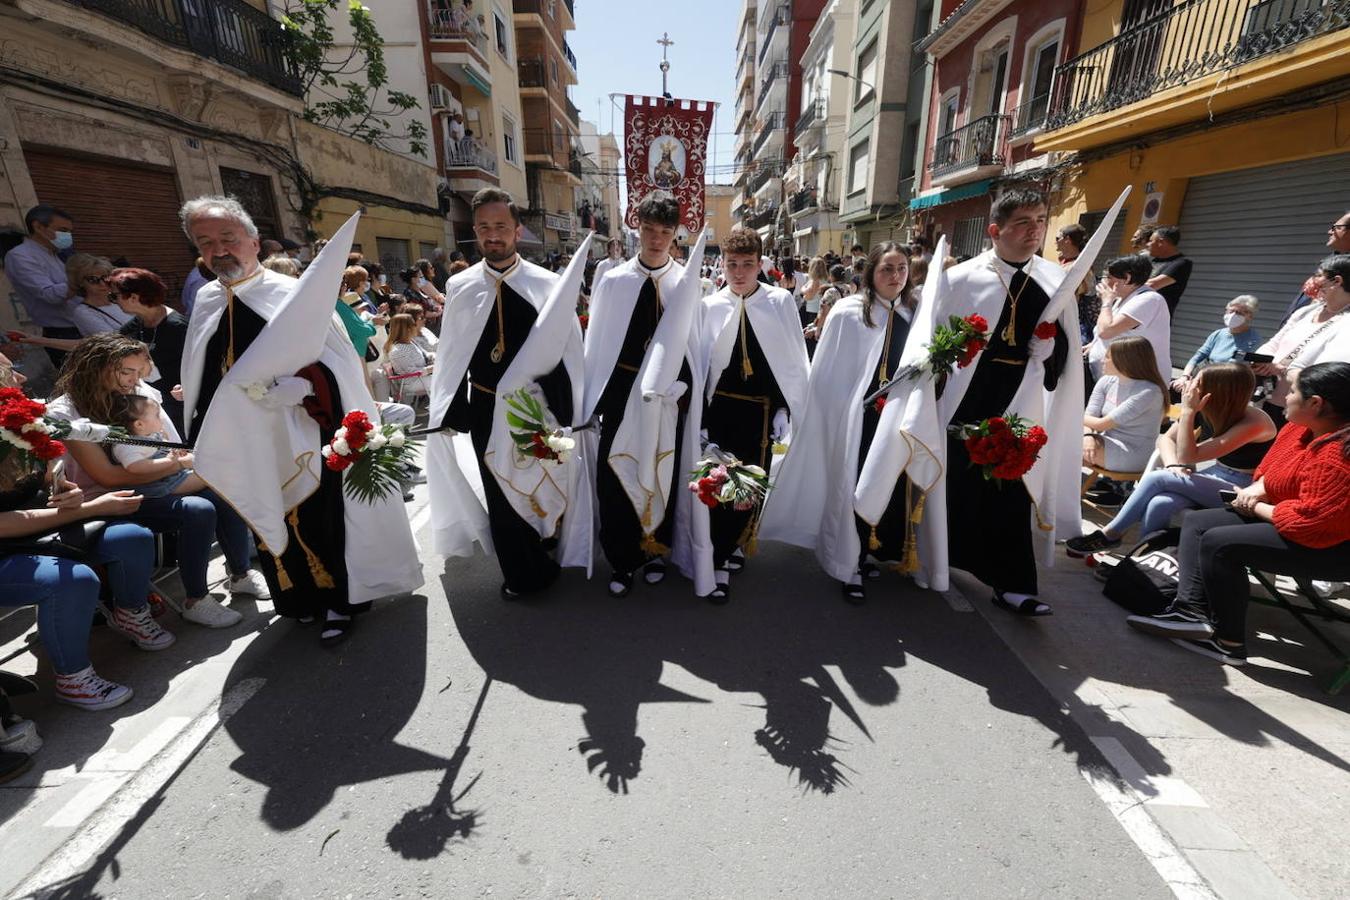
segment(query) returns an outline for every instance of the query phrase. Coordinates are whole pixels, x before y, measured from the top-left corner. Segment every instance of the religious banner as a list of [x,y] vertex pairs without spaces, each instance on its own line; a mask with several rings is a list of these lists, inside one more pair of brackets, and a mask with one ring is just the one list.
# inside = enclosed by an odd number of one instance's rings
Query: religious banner
[[707,141],[712,128],[715,104],[707,102],[635,96],[627,96],[625,115],[625,149],[627,177],[628,207],[625,222],[631,228],[638,228],[637,205],[653,191],[662,191],[674,197],[680,205],[681,223],[692,236],[703,226],[706,212],[704,191],[706,167]]

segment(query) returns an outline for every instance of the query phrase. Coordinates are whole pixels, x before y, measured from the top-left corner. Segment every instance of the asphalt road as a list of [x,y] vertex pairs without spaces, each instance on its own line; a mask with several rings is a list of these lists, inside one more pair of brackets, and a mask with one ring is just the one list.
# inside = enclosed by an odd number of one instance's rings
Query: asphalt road
[[719,609],[695,600],[682,578],[617,601],[572,572],[547,596],[527,604],[502,601],[495,561],[427,559],[428,584],[420,595],[378,604],[339,651],[321,650],[314,627],[275,623],[235,661],[224,694],[244,700],[181,769],[79,871],[48,896],[257,898],[478,896],[539,897],[1166,897],[1173,893],[1083,777],[1107,768],[1091,743],[979,616],[887,575],[864,608],[849,607],[805,552],[769,546],[735,580],[732,604]]

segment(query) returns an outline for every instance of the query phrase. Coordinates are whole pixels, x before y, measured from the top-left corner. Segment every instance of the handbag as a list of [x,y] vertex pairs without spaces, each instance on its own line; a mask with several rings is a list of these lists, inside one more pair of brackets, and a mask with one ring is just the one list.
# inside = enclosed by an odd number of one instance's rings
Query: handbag
[[95,543],[108,523],[103,520],[84,520],[68,524],[45,534],[0,539],[0,557],[17,555],[58,557],[80,562],[88,562]]
[[1180,529],[1172,528],[1150,533],[1142,538],[1106,576],[1103,591],[1104,595],[1133,614],[1148,616],[1160,614],[1170,606],[1177,596],[1180,567],[1173,550],[1179,542]]

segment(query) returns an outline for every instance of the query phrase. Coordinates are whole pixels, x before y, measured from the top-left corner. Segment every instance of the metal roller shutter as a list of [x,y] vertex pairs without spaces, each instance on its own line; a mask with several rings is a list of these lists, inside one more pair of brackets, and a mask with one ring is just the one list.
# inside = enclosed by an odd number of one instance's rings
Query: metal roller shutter
[[1174,365],[1183,366],[1209,333],[1221,326],[1222,311],[1227,302],[1239,294],[1253,294],[1262,302],[1255,324],[1262,337],[1271,337],[1286,307],[1326,253],[1326,228],[1350,207],[1350,153],[1195,178],[1190,180],[1179,225],[1182,231],[1181,250],[1194,260],[1194,271],[1173,320],[1171,348]]
[[39,201],[66,210],[75,220],[75,249],[116,260],[124,257],[130,265],[155,271],[166,283],[170,303],[177,303],[185,277],[196,258],[178,224],[179,192],[173,170],[133,164],[105,157],[71,155],[67,152],[25,149],[24,155]]

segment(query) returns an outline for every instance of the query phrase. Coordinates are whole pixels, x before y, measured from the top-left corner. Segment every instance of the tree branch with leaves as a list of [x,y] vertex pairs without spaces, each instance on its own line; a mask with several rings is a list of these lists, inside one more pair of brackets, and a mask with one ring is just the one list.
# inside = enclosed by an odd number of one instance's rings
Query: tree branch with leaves
[[[394,120],[409,111],[421,108],[416,96],[390,87],[383,41],[370,10],[357,0],[285,0],[281,21],[288,37],[288,54],[298,69],[306,94],[305,120],[348,134],[373,146],[391,150],[390,142],[405,141],[413,154],[425,157],[428,152],[428,132],[425,124],[412,117],[403,117],[404,127],[396,130]],[[352,35],[351,44],[339,44],[332,20],[345,9]]]

